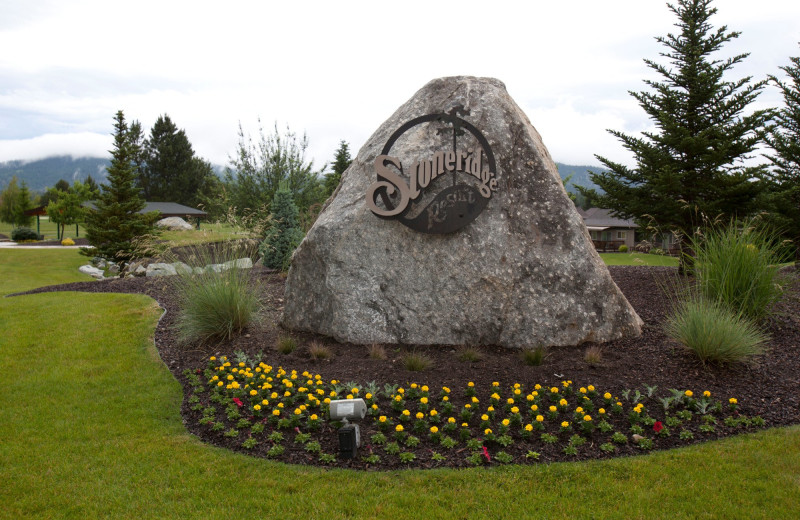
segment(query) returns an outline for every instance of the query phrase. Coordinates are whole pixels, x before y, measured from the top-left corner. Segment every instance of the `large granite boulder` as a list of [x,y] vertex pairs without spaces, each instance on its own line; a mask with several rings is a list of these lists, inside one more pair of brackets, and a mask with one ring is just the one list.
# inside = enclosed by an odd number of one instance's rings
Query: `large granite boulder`
[[435,79],[421,89],[372,135],[342,177],[342,182],[295,253],[286,283],[284,327],[324,334],[343,342],[370,343],[500,345],[515,348],[543,345],[575,345],[591,341],[600,342],[640,334],[641,321],[616,285],[595,250],[580,216],[567,196],[554,163],[533,126],[499,80],[489,78],[455,77]]
[[162,228],[174,231],[183,231],[192,230],[193,226],[180,217],[169,217],[158,220],[155,224],[155,227]]

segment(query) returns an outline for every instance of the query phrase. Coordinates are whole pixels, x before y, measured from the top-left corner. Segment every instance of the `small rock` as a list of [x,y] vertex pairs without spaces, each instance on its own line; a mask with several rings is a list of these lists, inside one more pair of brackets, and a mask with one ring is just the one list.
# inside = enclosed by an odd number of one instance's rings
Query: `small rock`
[[86,274],[99,279],[102,279],[104,275],[102,270],[92,266],[88,264],[82,266],[78,269],[80,273]]
[[646,438],[638,434],[634,434],[633,433],[632,438],[635,443],[637,443]]
[[147,266],[145,275],[148,277],[167,276],[173,276],[177,274],[176,268],[173,265],[164,263],[154,263]]

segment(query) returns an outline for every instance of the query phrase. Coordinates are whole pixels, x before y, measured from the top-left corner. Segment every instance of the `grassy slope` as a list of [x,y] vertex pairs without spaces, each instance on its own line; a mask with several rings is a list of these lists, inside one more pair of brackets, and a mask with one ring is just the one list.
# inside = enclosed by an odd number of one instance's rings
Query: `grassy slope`
[[[0,353],[4,362],[4,383],[0,402],[0,518],[202,518],[247,516],[293,518],[644,518],[796,518],[800,513],[796,495],[800,480],[800,428],[778,429],[669,452],[612,461],[466,470],[407,471],[375,474],[290,466],[250,458],[204,445],[184,431],[179,412],[181,389],[158,357],[152,342],[152,332],[160,311],[150,299],[136,295],[49,293],[0,300]],[[71,316],[58,327],[21,327],[25,323],[41,323],[41,316]],[[0,279],[8,280],[10,261],[0,255]],[[59,273],[69,280],[72,268]],[[55,271],[51,283],[63,281]]]

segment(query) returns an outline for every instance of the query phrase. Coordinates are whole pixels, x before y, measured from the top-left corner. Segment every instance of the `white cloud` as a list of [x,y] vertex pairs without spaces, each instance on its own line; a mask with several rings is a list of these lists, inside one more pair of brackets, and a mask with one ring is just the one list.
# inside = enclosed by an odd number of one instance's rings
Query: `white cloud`
[[18,160],[29,161],[51,156],[70,155],[74,157],[99,157],[108,156],[113,143],[111,136],[88,132],[56,134],[46,134],[29,139],[7,140],[0,140],[0,161]]

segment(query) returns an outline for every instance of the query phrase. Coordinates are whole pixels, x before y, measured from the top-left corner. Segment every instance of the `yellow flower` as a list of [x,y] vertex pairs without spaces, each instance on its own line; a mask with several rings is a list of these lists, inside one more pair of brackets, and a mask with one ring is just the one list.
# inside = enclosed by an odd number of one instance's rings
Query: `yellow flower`
[[403,393],[404,395],[404,390],[402,387],[397,389],[397,393],[402,395]]
[[470,387],[474,387],[474,382],[471,382],[471,381],[467,383],[467,386]]
[[426,397],[422,397],[420,400],[421,403],[424,404],[428,404],[428,398]]
[[380,416],[378,420],[382,423],[385,423],[387,419],[387,417],[382,415],[383,416]]
[[493,433],[491,429],[489,428],[488,428],[484,430],[484,434],[487,435],[487,436],[492,434]]
[[691,397],[693,396],[693,392],[691,390],[687,390],[686,389],[685,394],[687,397]]
[[467,428],[468,427],[468,423],[465,422],[460,425],[464,428]]
[[583,419],[585,422],[589,422],[592,421],[592,417],[589,415],[585,415],[583,418]]
[[346,399],[352,399],[354,398],[353,394],[348,394],[346,397]]
[[493,406],[490,405],[487,409],[487,412],[493,412],[495,410]]
[[579,392],[583,394],[587,393],[587,389],[583,387],[582,386],[579,390]]
[[559,401],[559,405],[562,406],[567,406],[568,402],[564,399],[562,399]]
[[279,416],[281,412],[279,409],[274,409],[272,413],[275,416]]
[[245,363],[243,362],[241,362],[237,365],[240,367],[245,367]]
[[599,414],[604,415],[606,412],[604,408],[601,408],[598,410]]
[[395,401],[400,402],[402,401],[402,395],[396,395],[394,399]]
[[549,411],[552,412],[556,412],[557,410],[556,406],[551,405],[549,408]]
[[396,424],[395,430],[398,432],[402,432],[404,429],[402,425],[403,424],[398,424],[397,426]]
[[228,375],[227,377],[227,381],[228,380],[230,381],[234,379],[234,376],[232,375]]
[[448,423],[453,424],[456,422],[456,421],[454,417],[450,417],[449,419],[448,417]]
[[401,412],[402,414],[402,415],[406,416],[410,416],[410,411],[406,409]]
[[269,405],[269,401],[267,399],[263,399],[261,404],[265,406]]
[[487,414],[483,414],[481,417],[482,422],[483,421],[487,421],[489,420],[489,416]]
[[538,406],[535,404],[530,407],[531,411],[535,412],[538,411]]
[[450,393],[450,389],[447,387],[442,387],[442,389],[444,392],[449,394]]
[[563,428],[566,428],[570,425],[568,421],[564,421],[561,423],[561,427]]
[[470,409],[471,408],[471,404],[468,403],[464,405],[465,410],[466,409]]
[[518,388],[516,388],[513,393],[518,396],[521,395],[521,390]]
[[355,395],[357,395],[359,393],[359,389],[355,387],[351,389],[351,393]]
[[249,392],[249,393],[252,397],[253,396],[257,395],[258,392],[254,389]]
[[330,404],[331,400],[331,399],[326,397],[323,401],[325,404]]
[[536,421],[538,422],[542,422],[544,421],[544,417],[541,415],[537,415],[536,417]]
[[216,359],[216,357],[215,356],[211,356],[209,359],[211,360],[209,361],[215,361]]
[[438,415],[438,413],[436,409],[432,409],[429,413],[431,417],[434,417]]
[[253,406],[254,410],[258,411],[259,409],[260,411],[261,407],[259,404],[257,404]]
[[535,384],[534,389],[536,390],[540,390],[542,388],[540,384],[536,383],[538,384]]
[[504,427],[505,426],[508,426],[510,423],[509,419],[503,419],[502,423]]
[[418,385],[415,383],[413,383],[409,386],[413,389],[416,389]]
[[278,408],[284,408],[284,403],[281,402],[277,404]]
[[430,429],[431,433],[435,433],[434,434],[438,432],[438,427],[436,426],[431,426]]
[[515,406],[513,408],[512,406],[511,410],[510,410],[512,414],[516,414],[519,413],[519,408]]
[[583,413],[583,411],[584,411],[582,407],[577,407],[575,411],[577,413]]
[[473,396],[471,399],[472,403],[478,403],[479,401],[477,397]]
[[562,381],[562,386],[565,388],[569,387],[571,383],[571,381]]
[[512,398],[508,398],[507,400],[507,404],[514,404],[514,399]]
[[500,400],[500,396],[496,393],[493,393],[490,397],[492,399]]
[[287,389],[284,393],[284,397],[288,397],[292,395],[290,391],[288,390]]
[[527,424],[525,427],[525,431],[527,431],[529,432],[533,430],[533,428],[532,424]]
[[217,384],[218,388],[219,387],[223,386],[224,383],[221,381],[220,380]]
[[738,402],[739,401],[735,398],[730,398],[729,401],[730,404],[737,404]]
[[318,418],[317,414],[313,414],[308,418],[312,421],[314,421],[318,420]]
[[421,391],[424,392],[428,392],[429,390],[428,386],[427,385],[423,385],[421,388]]
[[449,396],[446,395],[442,397],[442,401],[445,402],[449,401]]
[[590,392],[595,390],[595,387],[592,385],[590,385],[587,387]]
[[378,409],[378,405],[376,404],[372,404],[371,408],[374,410],[377,410]]
[[366,395],[365,393],[365,399],[369,400],[373,397],[371,393],[367,393]]
[[530,394],[526,396],[526,399],[529,401],[533,401],[535,398],[535,396],[531,394]]
[[706,397],[711,397],[711,392],[707,390],[703,392],[703,396]]
[[610,400],[612,397],[612,395],[608,392],[607,392],[603,394],[604,399]]
[[492,386],[495,387],[499,387],[499,382],[494,381],[496,382],[492,382]]
[[556,387],[551,387],[550,392],[553,393],[558,393],[559,391],[560,390]]
[[424,418],[424,414],[421,412],[417,412],[415,418],[416,416],[416,419],[420,420]]

